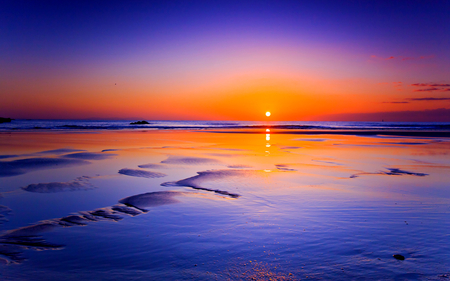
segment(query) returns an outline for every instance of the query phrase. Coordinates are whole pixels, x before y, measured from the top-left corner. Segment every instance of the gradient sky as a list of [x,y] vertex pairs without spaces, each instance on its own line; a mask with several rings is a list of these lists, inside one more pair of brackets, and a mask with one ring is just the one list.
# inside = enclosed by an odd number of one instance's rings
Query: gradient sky
[[0,2],[0,116],[18,118],[80,119],[227,120],[266,120],[265,111],[272,111],[271,120],[323,120],[450,121],[450,1],[166,1],[4,1]]

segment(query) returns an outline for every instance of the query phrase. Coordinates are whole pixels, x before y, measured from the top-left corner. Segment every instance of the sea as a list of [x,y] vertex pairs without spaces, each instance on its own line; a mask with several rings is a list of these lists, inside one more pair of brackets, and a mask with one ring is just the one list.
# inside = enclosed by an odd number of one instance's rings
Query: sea
[[419,131],[450,131],[450,122],[351,122],[337,121],[333,122],[315,121],[195,121],[173,120],[152,120],[146,121],[150,124],[131,124],[139,120],[57,120],[17,119],[9,123],[4,123],[0,124],[0,131],[29,131],[50,130],[54,131],[77,130],[184,130],[188,129],[195,130],[220,129],[259,129],[263,128],[289,130],[387,130],[406,131],[410,130]]

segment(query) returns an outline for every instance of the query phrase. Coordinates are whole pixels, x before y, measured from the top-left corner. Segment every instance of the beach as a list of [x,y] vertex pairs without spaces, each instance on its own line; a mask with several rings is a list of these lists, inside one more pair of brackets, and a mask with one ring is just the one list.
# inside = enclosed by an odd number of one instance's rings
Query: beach
[[26,1],[0,1],[0,213],[0,281],[195,280],[343,280],[450,280],[450,1]]
[[108,130],[69,128],[63,130],[43,129],[1,131],[0,136],[0,275],[2,280],[314,280],[444,280],[450,276],[450,223],[448,219],[450,214],[450,139],[447,131],[380,129],[364,130],[320,129],[302,130],[271,126],[245,128],[220,124],[232,128],[200,127],[164,128]]

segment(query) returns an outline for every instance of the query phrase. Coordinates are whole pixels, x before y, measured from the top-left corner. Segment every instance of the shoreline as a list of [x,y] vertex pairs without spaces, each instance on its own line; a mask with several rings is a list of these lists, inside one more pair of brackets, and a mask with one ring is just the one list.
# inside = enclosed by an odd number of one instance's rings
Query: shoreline
[[105,129],[75,130],[54,130],[50,129],[28,130],[22,130],[0,131],[0,135],[21,134],[85,134],[92,134],[112,132],[115,133],[130,133],[137,132],[141,133],[162,132],[182,132],[205,133],[214,133],[245,134],[277,134],[312,135],[343,135],[366,136],[373,136],[382,135],[408,137],[450,137],[450,131],[440,131],[410,130],[347,130],[343,129],[323,130],[279,130],[275,129],[268,132],[262,129],[255,129],[251,130],[245,129],[198,129],[187,128],[183,129]]
[[403,136],[408,137],[408,136],[431,137],[450,137],[450,131],[424,131],[410,130],[412,131],[404,130],[288,130],[276,130],[268,132],[262,131],[250,131],[246,130],[238,131],[219,130],[209,131],[205,130],[204,132],[221,133],[236,133],[259,134],[290,134],[321,135],[343,135],[366,136],[386,135],[395,136]]

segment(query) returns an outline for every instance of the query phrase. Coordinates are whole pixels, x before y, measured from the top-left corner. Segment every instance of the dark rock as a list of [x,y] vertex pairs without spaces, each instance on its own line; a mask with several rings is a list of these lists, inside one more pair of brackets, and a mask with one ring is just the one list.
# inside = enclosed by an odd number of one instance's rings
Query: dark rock
[[405,257],[404,256],[399,254],[397,254],[393,255],[394,258],[398,260],[405,260]]
[[0,117],[0,123],[9,123],[14,119],[8,118],[6,118]]
[[137,125],[150,124],[150,123],[144,120],[141,121],[131,122],[130,125]]

